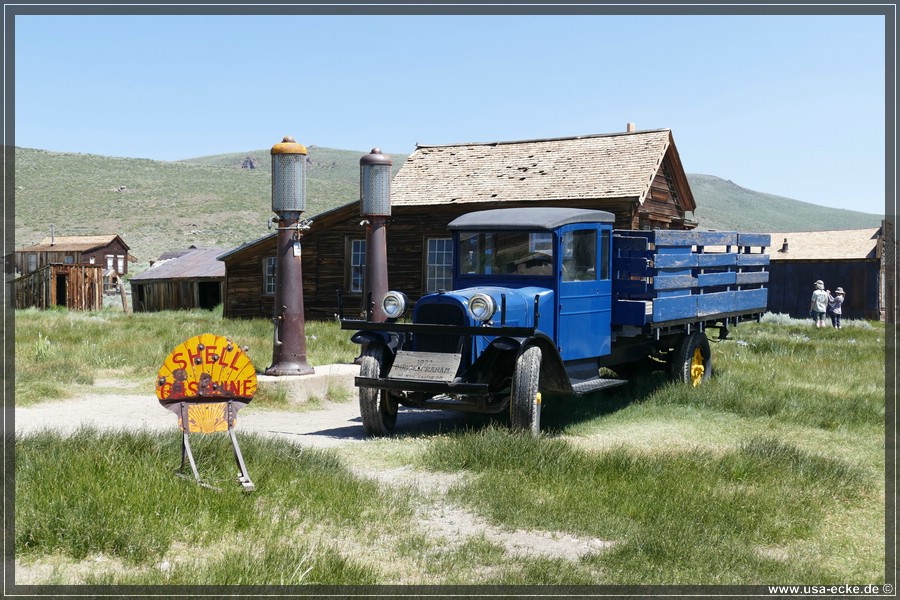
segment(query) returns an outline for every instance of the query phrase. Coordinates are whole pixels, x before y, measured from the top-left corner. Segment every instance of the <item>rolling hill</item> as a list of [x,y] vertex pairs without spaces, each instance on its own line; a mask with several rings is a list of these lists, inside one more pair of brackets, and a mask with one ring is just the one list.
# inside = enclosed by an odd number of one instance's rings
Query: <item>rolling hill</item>
[[[227,154],[170,162],[15,148],[15,248],[33,244],[48,236],[53,223],[57,236],[119,233],[139,261],[131,270],[138,273],[161,253],[193,246],[231,248],[267,234],[267,222],[271,215],[270,177],[271,169],[269,149]],[[694,215],[704,229],[757,231],[761,232],[804,231],[877,227],[883,216],[824,207],[743,188],[733,183],[711,175],[687,174],[698,208]],[[307,215],[315,215],[358,198],[359,158],[368,151],[351,151],[308,146]],[[407,157],[392,155],[395,172]],[[255,168],[240,168],[249,157]]]

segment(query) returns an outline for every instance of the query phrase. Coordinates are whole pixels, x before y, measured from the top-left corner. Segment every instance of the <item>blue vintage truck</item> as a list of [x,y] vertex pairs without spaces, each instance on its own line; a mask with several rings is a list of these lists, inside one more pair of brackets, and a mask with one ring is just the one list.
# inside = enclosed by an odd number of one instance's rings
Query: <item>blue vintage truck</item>
[[672,378],[696,386],[710,377],[712,367],[707,328],[718,327],[720,339],[739,321],[758,318],[766,311],[769,235],[731,232],[655,230],[613,230],[614,216],[607,211],[542,207],[486,210],[465,214],[448,224],[454,239],[453,289],[427,295],[415,302],[410,323],[407,314],[410,302],[402,292],[390,291],[378,300],[388,318],[383,322],[341,319],[343,329],[356,330],[351,340],[363,345],[359,375],[356,379],[363,425],[370,436],[388,435],[395,426],[399,405],[487,413],[508,411],[513,429],[540,431],[541,392],[577,396],[620,384],[653,368],[667,369]]

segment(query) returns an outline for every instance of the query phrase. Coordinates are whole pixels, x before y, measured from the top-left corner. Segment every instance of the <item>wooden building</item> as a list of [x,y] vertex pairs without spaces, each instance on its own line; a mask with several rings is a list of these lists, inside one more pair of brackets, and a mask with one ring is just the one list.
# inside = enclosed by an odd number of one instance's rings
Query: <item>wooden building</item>
[[34,308],[45,309],[56,306],[65,307],[71,310],[99,310],[103,303],[104,269],[99,265],[57,264],[45,264],[41,268],[15,279],[13,283],[16,308]]
[[119,279],[128,273],[128,263],[137,260],[129,253],[129,247],[120,236],[113,234],[89,236],[52,236],[44,238],[41,243],[15,250],[15,269],[21,276],[36,272],[48,265],[95,265],[103,268],[104,288],[107,293],[114,293],[118,291]]
[[226,250],[221,248],[204,249],[193,247],[189,250],[165,254],[173,258],[160,258],[148,269],[130,280],[132,295],[132,307],[135,312],[147,312],[201,308],[212,309],[222,303],[225,274],[225,265],[216,258]]
[[16,268],[20,274],[32,273],[48,264],[83,264],[98,265],[122,275],[128,274],[128,262],[134,262],[134,257],[130,255],[128,245],[116,234],[90,236],[53,236],[45,238],[38,244],[15,250]]
[[[387,230],[389,286],[405,292],[413,301],[426,293],[450,287],[451,244],[447,224],[459,215],[475,210],[536,205],[600,209],[615,213],[617,229],[691,229],[697,225],[688,215],[696,206],[670,130],[630,131],[612,134],[523,141],[445,145],[419,145],[395,175],[392,184],[392,213]],[[363,275],[365,270],[365,229],[358,200],[314,217],[302,240],[304,297],[307,318],[332,318],[337,309],[337,293],[341,290],[347,315],[362,308]],[[275,286],[275,234],[254,240],[219,257],[226,265],[224,312],[226,317],[272,317]]]
[[770,254],[768,308],[769,312],[787,314],[796,318],[806,318],[809,314],[811,297],[816,280],[822,279],[827,289],[832,291],[841,286],[846,291],[846,299],[841,310],[845,319],[859,319],[884,320],[887,301],[885,271],[883,257],[883,228],[867,229],[807,232],[777,232],[771,234],[772,246],[766,251]]

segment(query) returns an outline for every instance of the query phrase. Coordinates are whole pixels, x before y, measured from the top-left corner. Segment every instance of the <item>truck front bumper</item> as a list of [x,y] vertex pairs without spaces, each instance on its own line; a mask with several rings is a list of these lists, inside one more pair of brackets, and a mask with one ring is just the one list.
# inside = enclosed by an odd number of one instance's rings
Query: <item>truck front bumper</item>
[[373,378],[356,376],[355,385],[359,387],[412,392],[421,392],[429,395],[446,394],[486,394],[490,392],[488,384],[471,383],[456,381],[446,382],[411,380],[407,379]]

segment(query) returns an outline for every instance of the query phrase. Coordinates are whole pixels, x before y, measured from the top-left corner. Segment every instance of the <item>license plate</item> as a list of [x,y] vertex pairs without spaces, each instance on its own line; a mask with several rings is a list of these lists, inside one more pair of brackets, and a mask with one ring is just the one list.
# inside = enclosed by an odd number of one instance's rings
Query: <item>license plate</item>
[[396,356],[388,378],[426,381],[449,382],[455,378],[461,359],[461,354],[421,352],[409,352],[399,351]]

